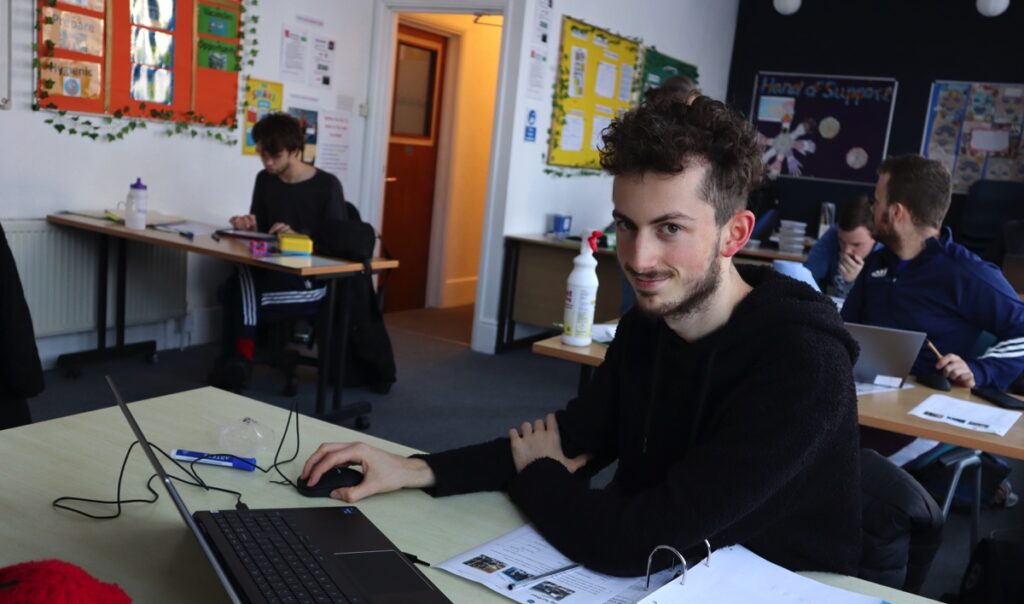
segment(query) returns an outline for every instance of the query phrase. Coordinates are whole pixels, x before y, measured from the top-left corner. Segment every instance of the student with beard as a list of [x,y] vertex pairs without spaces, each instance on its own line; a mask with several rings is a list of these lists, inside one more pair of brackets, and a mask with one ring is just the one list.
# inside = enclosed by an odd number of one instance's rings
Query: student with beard
[[[917,376],[940,372],[954,384],[967,387],[994,387],[1004,390],[1024,371],[1024,304],[997,268],[954,241],[941,225],[951,203],[951,177],[941,162],[913,154],[888,158],[881,164],[873,201],[874,237],[885,246],[868,258],[843,307],[842,316],[846,321],[923,332],[943,356],[939,359],[928,347],[923,347],[910,372]],[[891,456],[915,440],[911,437],[867,428],[863,432],[865,445]],[[983,331],[994,335],[998,340],[977,358],[973,353]]]
[[[637,305],[622,318],[615,338],[587,390],[563,410],[512,429],[505,438],[440,453],[403,458],[360,443],[324,443],[307,461],[301,475],[314,485],[332,467],[359,464],[365,473],[360,485],[335,490],[331,496],[349,502],[400,488],[423,488],[435,496],[503,489],[539,532],[566,556],[597,571],[618,575],[642,575],[649,552],[663,543],[700,558],[705,537],[716,548],[739,543],[789,569],[857,573],[860,548],[860,491],[856,405],[851,369],[857,351],[832,302],[807,286],[762,267],[734,264],[733,257],[748,240],[755,218],[745,207],[748,191],[760,180],[762,166],[754,129],[738,114],[706,96],[689,100],[666,94],[616,119],[605,133],[601,164],[614,178],[612,193],[620,263],[637,295]],[[591,489],[587,479],[616,460],[616,475],[607,488]]]

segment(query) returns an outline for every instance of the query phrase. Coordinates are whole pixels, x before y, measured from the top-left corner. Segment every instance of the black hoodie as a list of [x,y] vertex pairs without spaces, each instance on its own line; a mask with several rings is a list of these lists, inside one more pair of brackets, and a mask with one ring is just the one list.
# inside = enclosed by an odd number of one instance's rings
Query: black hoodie
[[557,414],[564,453],[570,457],[589,452],[594,457],[579,474],[586,477],[618,459],[618,467],[611,487],[596,491],[552,458],[538,459],[516,474],[507,438],[424,457],[436,476],[435,496],[505,488],[538,531],[566,556],[602,573],[630,576],[643,575],[649,551],[665,543],[699,559],[705,537],[716,548],[738,543],[789,569],[857,574],[860,546],[860,488],[856,400],[851,370],[858,351],[831,301],[805,285],[761,267],[739,266],[738,271],[754,290],[739,303],[725,326],[691,344],[681,339],[661,320],[648,318],[634,310],[623,317],[614,340],[586,392]]

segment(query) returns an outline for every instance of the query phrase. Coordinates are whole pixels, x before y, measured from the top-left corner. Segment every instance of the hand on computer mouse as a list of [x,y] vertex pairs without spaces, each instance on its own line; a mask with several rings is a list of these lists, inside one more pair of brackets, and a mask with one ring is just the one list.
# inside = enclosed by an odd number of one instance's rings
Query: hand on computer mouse
[[306,479],[300,477],[297,481],[297,489],[303,495],[309,497],[329,497],[335,489],[355,486],[361,483],[363,479],[363,473],[349,467],[339,466],[325,472],[314,486],[309,486]]
[[363,443],[322,443],[306,462],[301,475],[316,487],[320,481],[336,468],[358,465],[363,468],[364,480],[355,486],[338,488],[333,491],[333,497],[351,504],[371,495],[389,492],[404,488],[423,488],[433,486],[434,482],[433,472],[423,460],[394,454]]

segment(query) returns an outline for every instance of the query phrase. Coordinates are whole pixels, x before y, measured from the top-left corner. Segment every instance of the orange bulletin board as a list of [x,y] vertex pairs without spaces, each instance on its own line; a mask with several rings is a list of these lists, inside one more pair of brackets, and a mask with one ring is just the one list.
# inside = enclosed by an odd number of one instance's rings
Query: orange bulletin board
[[556,166],[579,168],[599,168],[601,132],[618,114],[629,109],[635,102],[634,84],[638,69],[639,46],[638,42],[567,16],[562,21],[559,73],[554,100],[547,163]]
[[38,58],[39,76],[37,91],[41,108],[65,110],[70,112],[231,125],[236,117],[240,63],[241,0],[38,0]]

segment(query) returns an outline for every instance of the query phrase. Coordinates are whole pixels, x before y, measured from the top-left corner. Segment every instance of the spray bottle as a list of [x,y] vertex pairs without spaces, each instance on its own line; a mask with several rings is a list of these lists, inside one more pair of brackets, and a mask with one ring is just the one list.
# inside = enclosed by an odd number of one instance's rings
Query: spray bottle
[[580,254],[574,258],[574,268],[569,276],[565,301],[564,324],[562,342],[572,346],[588,346],[591,342],[591,330],[595,313],[598,282],[596,271],[597,262],[593,254],[597,249],[597,240],[601,235],[601,231],[592,231],[589,237],[581,237]]

